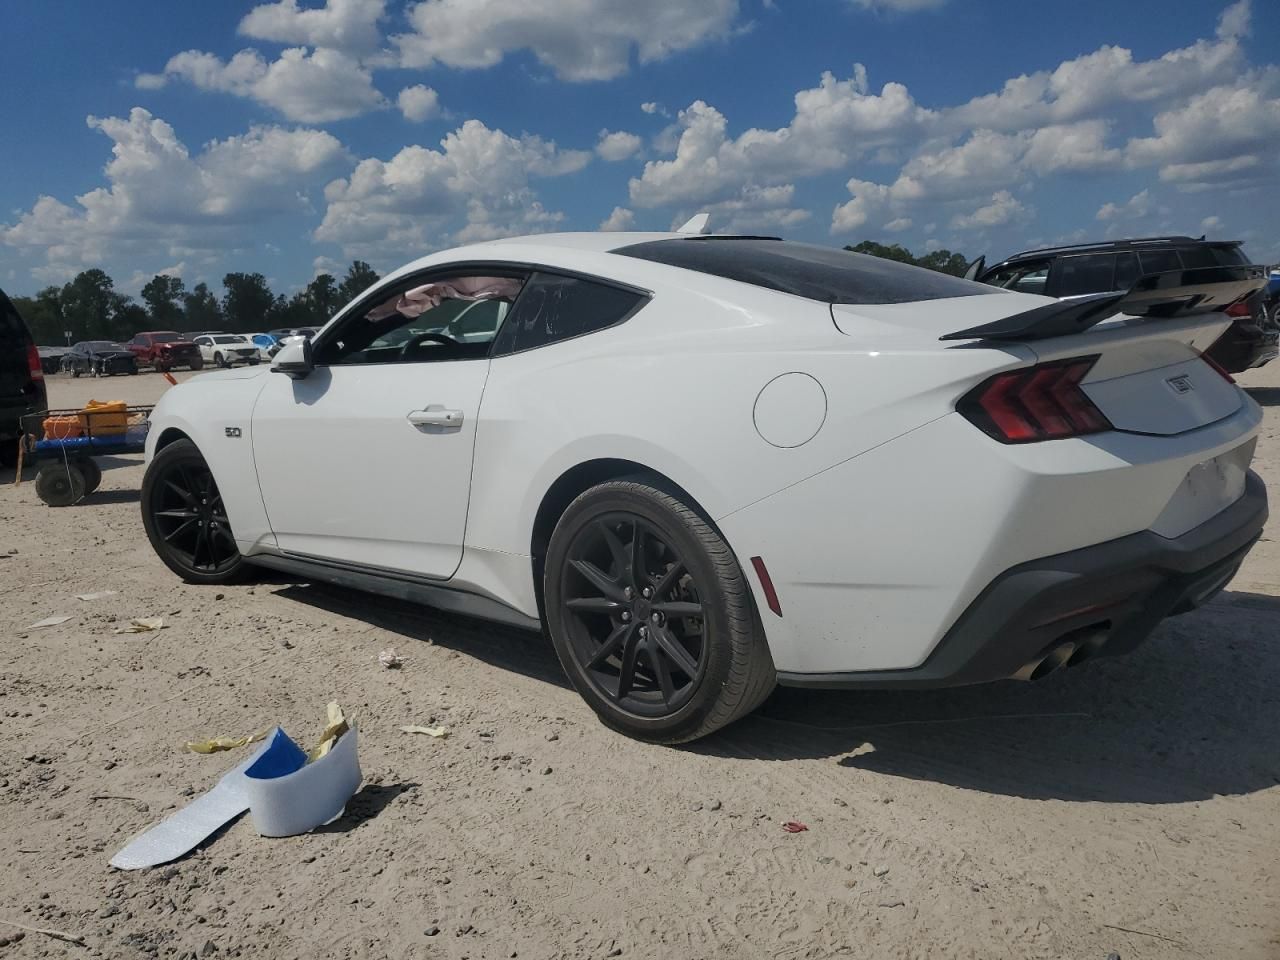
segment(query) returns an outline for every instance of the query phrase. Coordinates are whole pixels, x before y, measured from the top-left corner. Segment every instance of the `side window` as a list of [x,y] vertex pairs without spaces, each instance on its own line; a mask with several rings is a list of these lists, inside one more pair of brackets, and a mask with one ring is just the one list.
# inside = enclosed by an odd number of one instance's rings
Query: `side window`
[[316,363],[326,365],[433,362],[484,358],[490,355],[491,347],[511,302],[520,294],[525,280],[520,276],[460,275],[417,278],[382,290],[354,310],[316,350]]
[[1181,263],[1177,254],[1173,249],[1143,251],[1138,255],[1143,275],[1179,270],[1181,269]]
[[1115,254],[1091,254],[1087,255],[1063,257],[1056,261],[1053,270],[1054,277],[1052,287],[1053,296],[1066,297],[1108,292],[1114,289]]
[[1116,264],[1114,286],[1116,290],[1126,290],[1130,289],[1140,274],[1137,257],[1135,253],[1122,253],[1117,255]]
[[612,326],[624,320],[647,300],[643,294],[588,280],[536,272],[514,305],[503,327],[494,353],[514,353],[577,337]]
[[1005,284],[1006,288],[1021,292],[1037,294],[1045,294],[1049,269],[1047,264],[1029,267],[1024,266]]

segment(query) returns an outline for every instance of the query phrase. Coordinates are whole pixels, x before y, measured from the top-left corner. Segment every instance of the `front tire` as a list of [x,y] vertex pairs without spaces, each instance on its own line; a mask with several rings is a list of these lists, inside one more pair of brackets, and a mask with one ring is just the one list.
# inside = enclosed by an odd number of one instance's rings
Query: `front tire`
[[544,590],[547,621],[553,644],[570,681],[607,726],[648,742],[672,744],[696,740],[740,718],[764,702],[777,679],[746,579],[732,552],[717,531],[683,501],[643,481],[612,481],[587,490],[568,507],[553,532],[547,556]]
[[190,370],[194,372],[202,370],[204,366],[203,360],[195,360],[190,363]]
[[144,476],[141,494],[142,517],[147,536],[158,556],[174,572],[189,583],[212,585],[237,582],[249,575],[249,566],[238,551],[216,483],[203,456],[192,441],[183,439],[166,446],[154,456]]

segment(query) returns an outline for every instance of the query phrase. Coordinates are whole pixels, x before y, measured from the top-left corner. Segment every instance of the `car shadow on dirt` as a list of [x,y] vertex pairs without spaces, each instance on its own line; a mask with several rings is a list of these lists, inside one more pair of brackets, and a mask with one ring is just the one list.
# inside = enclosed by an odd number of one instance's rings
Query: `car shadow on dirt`
[[935,691],[812,691],[780,689],[755,715],[689,748],[712,755],[780,761],[803,758],[830,759],[851,778],[870,772],[1025,798],[1140,803],[1174,803],[1250,793],[1280,785],[1280,630],[1280,597],[1229,591],[1200,611],[1167,621],[1143,647],[1128,656],[1091,661],[1033,684],[1009,682]]
[[[541,634],[467,617],[404,601],[352,591],[324,584],[294,584],[283,578],[277,594],[281,597],[374,625],[410,640],[442,646],[495,666],[565,688],[569,685],[549,640]],[[411,647],[402,647],[398,652],[411,655]]]
[[1263,388],[1254,387],[1256,388],[1246,388],[1246,392],[1260,405],[1265,407],[1280,405],[1280,388],[1269,387]]

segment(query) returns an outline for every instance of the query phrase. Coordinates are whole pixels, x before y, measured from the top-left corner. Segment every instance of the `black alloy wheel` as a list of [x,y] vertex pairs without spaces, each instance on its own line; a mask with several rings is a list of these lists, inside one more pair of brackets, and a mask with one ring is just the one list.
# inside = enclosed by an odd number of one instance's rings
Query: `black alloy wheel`
[[633,737],[660,743],[677,743],[699,738],[753,710],[772,690],[776,675],[748,586],[734,556],[717,531],[683,501],[646,481],[619,480],[598,485],[578,497],[559,520],[548,547],[543,588],[547,625],[559,657],[573,685],[606,724]]
[[562,602],[569,615],[567,628],[578,659],[596,689],[627,711],[640,715],[667,715],[684,704],[705,671],[707,651],[701,594],[687,564],[654,526],[633,513],[613,513],[600,516],[579,532],[569,550],[570,574],[563,579]]
[[235,582],[245,576],[247,566],[237,548],[220,492],[208,466],[195,444],[188,440],[179,440],[165,447],[153,459],[144,477],[141,497],[144,526],[153,548],[169,568],[189,582],[211,584]]

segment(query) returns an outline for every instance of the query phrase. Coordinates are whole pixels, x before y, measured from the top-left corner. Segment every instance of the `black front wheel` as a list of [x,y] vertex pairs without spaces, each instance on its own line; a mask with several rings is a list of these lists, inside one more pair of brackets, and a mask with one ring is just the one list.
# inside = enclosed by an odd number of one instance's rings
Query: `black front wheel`
[[573,685],[607,725],[632,737],[659,743],[680,743],[700,738],[754,710],[772,691],[777,676],[744,574],[721,535],[682,500],[646,482],[623,480],[598,485],[575,499],[557,524],[548,550],[544,587],[547,621],[555,649]]
[[186,581],[199,584],[225,584],[239,581],[249,573],[248,565],[238,551],[219,490],[210,469],[194,443],[185,439],[166,446],[154,456],[144,476],[141,494],[143,524],[153,548],[167,566]]

